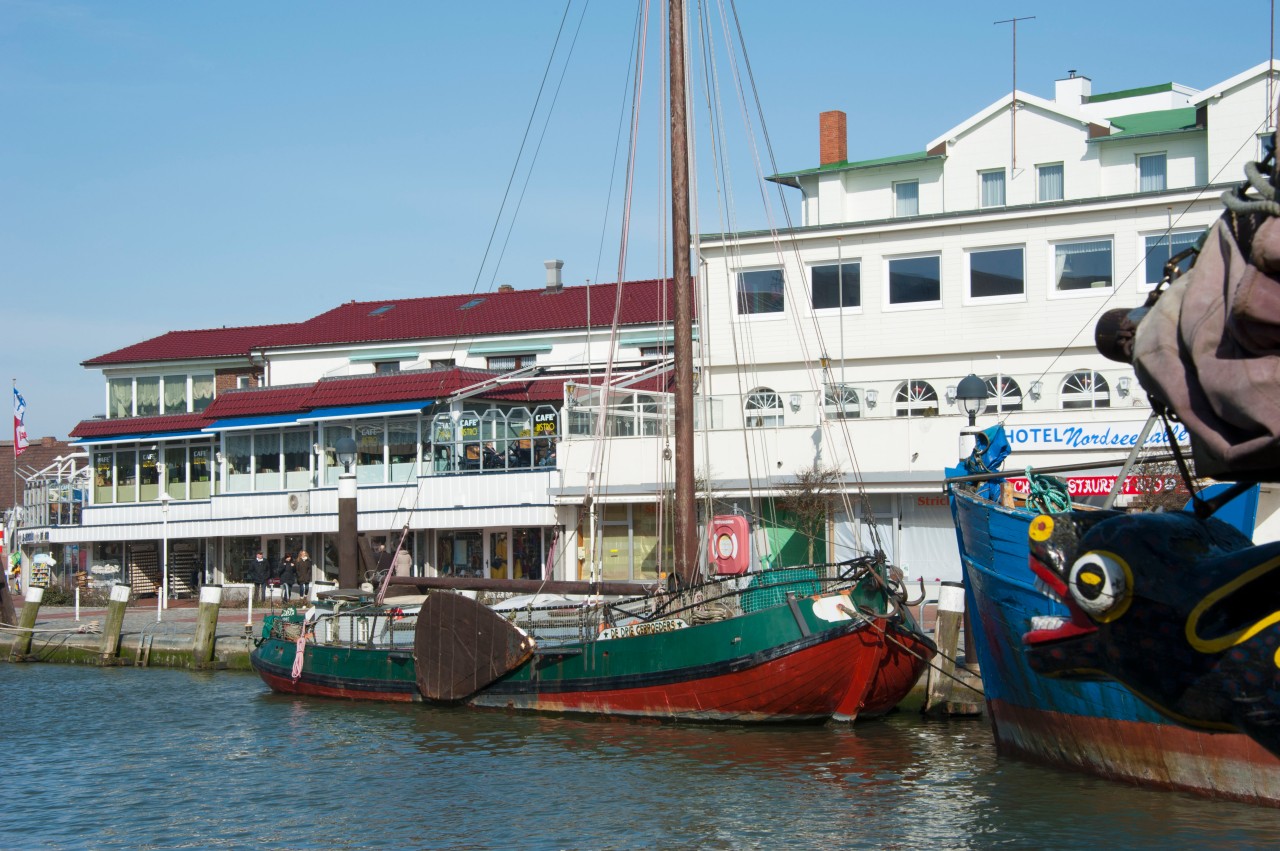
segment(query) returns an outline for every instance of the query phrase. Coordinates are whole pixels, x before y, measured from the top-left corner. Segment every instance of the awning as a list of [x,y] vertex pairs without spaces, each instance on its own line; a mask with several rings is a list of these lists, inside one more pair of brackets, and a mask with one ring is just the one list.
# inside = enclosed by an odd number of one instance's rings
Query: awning
[[275,414],[247,417],[229,418],[216,421],[202,430],[205,432],[218,432],[251,429],[273,426],[294,425],[298,423],[301,415],[297,413],[289,414]]
[[98,437],[83,438],[71,441],[71,445],[102,445],[128,443],[182,440],[208,436],[201,431],[187,431],[185,432],[151,433]]
[[471,356],[501,354],[537,354],[548,353],[552,351],[552,346],[548,344],[538,344],[527,343],[523,344],[483,344],[470,346],[467,354]]
[[435,399],[414,401],[393,402],[356,406],[333,407],[316,409],[297,419],[299,423],[329,420],[366,418],[385,415],[418,413],[435,403]]

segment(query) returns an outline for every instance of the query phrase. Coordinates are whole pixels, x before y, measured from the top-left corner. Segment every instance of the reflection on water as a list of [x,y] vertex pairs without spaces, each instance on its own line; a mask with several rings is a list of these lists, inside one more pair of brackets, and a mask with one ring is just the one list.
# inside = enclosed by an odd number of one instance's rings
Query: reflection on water
[[1049,847],[1264,846],[1280,821],[1275,811],[1146,791],[997,758],[983,722],[925,723],[906,715],[853,727],[698,727],[553,718],[386,704],[360,704],[272,695],[252,675],[0,664],[6,746],[0,848],[92,848],[275,847],[302,848],[430,847],[435,848],[886,848]]

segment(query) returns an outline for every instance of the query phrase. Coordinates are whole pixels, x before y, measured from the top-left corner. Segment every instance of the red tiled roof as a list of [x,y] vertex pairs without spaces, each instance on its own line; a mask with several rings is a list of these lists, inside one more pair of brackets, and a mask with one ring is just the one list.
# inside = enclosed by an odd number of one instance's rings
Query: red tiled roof
[[371,375],[322,379],[314,385],[308,404],[312,408],[359,405],[412,400],[425,400],[446,397],[465,387],[471,386],[494,376],[491,372],[461,368],[412,371],[382,375]]
[[82,366],[100,366],[113,364],[171,360],[187,360],[217,357],[247,356],[250,351],[261,347],[264,341],[286,336],[295,324],[286,324],[180,331],[173,331],[82,362]]
[[204,412],[212,419],[258,416],[269,414],[302,412],[311,408],[309,400],[315,386],[311,384],[256,388],[251,388],[223,391]]
[[75,439],[102,438],[134,434],[166,433],[192,431],[197,431],[209,425],[212,420],[204,413],[165,416],[105,419],[93,419],[80,422],[71,430],[70,437]]
[[[329,344],[461,337],[546,331],[611,325],[618,288],[615,283],[565,287],[556,293],[542,289],[362,302],[350,302],[305,321],[261,345],[264,349]],[[622,286],[621,325],[651,324],[670,319],[674,308],[674,287],[670,279],[627,282]]]

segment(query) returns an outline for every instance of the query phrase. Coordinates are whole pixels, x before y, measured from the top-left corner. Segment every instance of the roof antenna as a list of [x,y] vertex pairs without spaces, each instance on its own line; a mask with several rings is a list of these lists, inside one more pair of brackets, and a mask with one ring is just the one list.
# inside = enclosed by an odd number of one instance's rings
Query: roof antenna
[[1017,21],[1033,20],[1036,16],[1027,16],[1025,17],[1015,17],[994,22],[995,26],[1005,23],[1012,23],[1012,91],[1010,107],[1011,129],[1011,157],[1010,180],[1016,175],[1016,128],[1017,94],[1016,74],[1017,58]]

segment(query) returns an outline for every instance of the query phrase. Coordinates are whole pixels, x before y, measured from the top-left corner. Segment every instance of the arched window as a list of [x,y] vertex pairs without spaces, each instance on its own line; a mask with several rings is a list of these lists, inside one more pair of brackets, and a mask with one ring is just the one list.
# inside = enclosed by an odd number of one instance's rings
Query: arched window
[[1008,376],[988,376],[985,380],[988,396],[987,412],[999,412],[1018,411],[1023,409],[1023,395],[1021,389],[1014,379]]
[[824,396],[824,410],[827,417],[831,419],[851,419],[860,417],[860,402],[859,395],[856,389],[846,384],[830,384],[825,387]]
[[908,380],[899,385],[895,393],[894,402],[894,416],[901,417],[936,416],[939,408],[938,401],[938,396],[935,390],[929,383],[919,380]]
[[1063,409],[1078,409],[1105,408],[1110,406],[1110,394],[1109,387],[1104,377],[1099,372],[1088,370],[1081,370],[1069,374],[1064,381],[1061,390],[1060,396]]
[[747,396],[744,406],[744,411],[747,428],[755,428],[779,426],[783,424],[783,405],[780,397],[773,389],[761,387],[751,391]]

